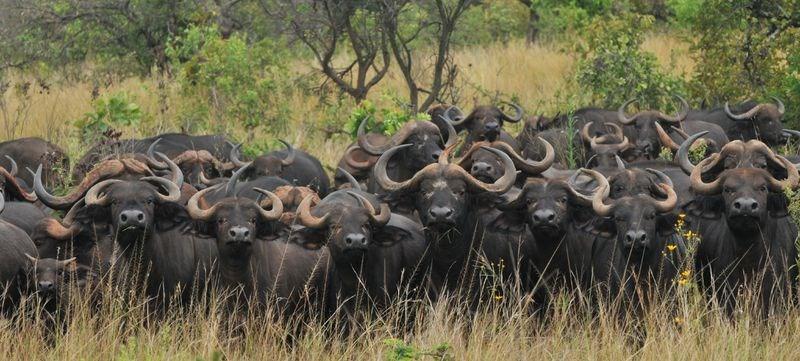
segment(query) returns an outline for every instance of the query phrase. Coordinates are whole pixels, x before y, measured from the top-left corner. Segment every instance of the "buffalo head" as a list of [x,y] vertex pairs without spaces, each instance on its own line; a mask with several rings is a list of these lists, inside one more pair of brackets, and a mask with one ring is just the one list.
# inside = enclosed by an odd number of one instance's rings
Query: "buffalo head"
[[426,121],[412,121],[407,123],[383,145],[375,145],[370,142],[365,130],[367,118],[360,125],[358,131],[358,144],[361,150],[372,155],[380,155],[392,148],[405,143],[410,146],[403,148],[401,163],[409,170],[415,172],[436,161],[439,157],[443,149],[457,141],[457,136],[453,127],[448,125],[448,141],[444,142],[438,128],[434,123]]
[[514,108],[516,113],[514,116],[510,116],[505,113],[497,106],[477,106],[468,116],[453,119],[449,117],[450,112],[445,112],[443,115],[448,122],[456,127],[462,127],[468,131],[472,139],[478,140],[495,141],[500,136],[504,121],[515,123],[519,122],[523,116],[523,109],[517,104],[508,103]]
[[641,111],[630,117],[626,116],[625,109],[632,103],[636,101],[635,99],[627,100],[618,110],[618,121],[622,124],[627,125],[626,129],[635,140],[635,156],[638,158],[653,159],[657,158],[661,150],[661,141],[658,128],[661,127],[662,123],[679,124],[688,117],[689,109],[689,105],[681,96],[675,96],[681,104],[681,110],[674,116],[667,115],[659,111],[651,110]]
[[742,113],[736,114],[731,110],[727,101],[724,106],[724,110],[727,116],[736,122],[736,127],[745,138],[743,139],[759,139],[770,145],[775,145],[782,144],[784,139],[783,132],[782,119],[785,113],[785,107],[781,100],[773,96],[776,104],[768,103],[761,103]]
[[468,211],[470,200],[470,195],[474,193],[480,194],[486,192],[497,195],[507,192],[513,185],[516,178],[516,170],[510,157],[500,150],[492,148],[483,148],[502,160],[502,176],[492,183],[484,182],[476,178],[463,168],[449,162],[449,155],[455,146],[448,147],[440,156],[437,163],[431,164],[416,173],[412,178],[402,182],[397,182],[389,178],[387,174],[387,165],[392,156],[410,145],[404,145],[393,148],[382,155],[376,164],[375,171],[376,181],[385,189],[394,193],[392,196],[410,195],[424,225],[427,229],[437,231],[447,231],[452,229],[463,222]]

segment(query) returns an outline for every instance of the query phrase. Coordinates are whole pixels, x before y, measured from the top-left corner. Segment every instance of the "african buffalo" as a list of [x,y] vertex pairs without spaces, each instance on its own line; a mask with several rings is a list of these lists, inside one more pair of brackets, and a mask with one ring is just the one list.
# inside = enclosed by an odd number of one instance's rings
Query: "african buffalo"
[[[21,229],[3,220],[0,220],[0,284],[4,289],[2,304],[5,307],[17,300],[20,290],[22,286],[21,282],[26,270],[30,268],[30,260],[26,255],[38,257],[38,253],[34,244],[30,237]],[[4,195],[0,192],[0,215],[5,209],[5,202]]]
[[197,224],[197,232],[205,236],[210,236],[216,247],[218,253],[217,280],[221,287],[230,290],[240,289],[246,297],[255,297],[260,303],[273,299],[291,306],[296,306],[308,297],[306,293],[309,289],[315,292],[324,290],[322,274],[325,268],[324,260],[327,255],[325,251],[309,250],[281,239],[276,233],[276,221],[282,216],[283,206],[279,198],[271,192],[261,189],[256,190],[266,196],[265,200],[258,202],[251,199],[239,197],[227,197],[207,207],[204,197],[214,188],[208,188],[197,193],[190,200],[187,206],[188,213]]
[[442,112],[441,116],[445,118],[446,122],[456,127],[460,127],[468,132],[467,138],[464,145],[464,149],[469,149],[474,142],[483,141],[493,142],[497,140],[503,141],[511,146],[516,150],[519,150],[519,145],[513,137],[502,129],[504,121],[516,123],[522,119],[524,111],[519,105],[511,103],[506,103],[513,107],[516,113],[514,116],[510,116],[505,113],[497,106],[491,106],[485,105],[474,108],[466,117],[460,116],[454,119],[449,117],[453,112],[458,113],[462,113],[458,109]]
[[228,139],[220,135],[210,135],[194,136],[176,133],[168,133],[149,138],[116,140],[100,143],[91,148],[75,165],[72,178],[76,181],[80,180],[101,161],[108,158],[124,154],[145,154],[157,150],[165,154],[172,159],[177,159],[181,162],[180,166],[185,172],[187,180],[192,184],[199,184],[199,170],[202,169],[207,177],[215,177],[227,175],[234,167],[228,158],[232,147]]
[[342,190],[329,194],[311,209],[312,196],[304,199],[297,211],[297,223],[306,228],[293,233],[293,241],[315,249],[325,245],[330,255],[328,274],[328,310],[336,310],[343,307],[350,312],[354,311],[356,305],[367,304],[380,308],[388,306],[398,296],[411,296],[417,289],[426,270],[423,262],[427,245],[421,225],[391,211],[386,203],[380,203],[375,196],[358,190]]
[[39,138],[21,138],[0,143],[0,165],[6,169],[14,169],[18,167],[24,171],[16,175],[29,185],[33,184],[33,178],[25,169],[34,169],[41,164],[43,165],[43,177],[45,184],[51,187],[58,185],[62,183],[61,177],[65,175],[69,168],[69,158],[64,150],[58,146],[52,143]]
[[195,236],[188,231],[192,223],[184,207],[179,202],[181,198],[180,187],[168,179],[157,177],[143,177],[137,180],[109,179],[96,184],[86,193],[85,206],[77,212],[76,218],[89,217],[96,222],[108,225],[108,235],[113,236],[115,251],[111,266],[119,282],[135,281],[131,286],[143,288],[147,295],[168,298],[180,291],[184,301],[196,291],[193,286],[203,287],[216,257],[216,248],[213,241]]
[[391,179],[387,172],[387,166],[394,155],[412,145],[406,144],[392,148],[381,156],[374,169],[375,178],[382,188],[387,190],[393,198],[406,197],[418,214],[424,227],[430,250],[431,284],[429,289],[434,295],[447,290],[454,290],[474,298],[480,291],[475,288],[475,280],[474,274],[476,257],[480,251],[480,240],[473,237],[482,233],[477,232],[477,215],[473,210],[477,195],[485,193],[499,195],[510,190],[516,179],[516,170],[510,157],[501,151],[493,148],[484,148],[502,159],[503,175],[494,182],[485,183],[470,175],[468,171],[455,164],[450,164],[448,157],[455,146],[448,147],[440,156],[438,162],[425,167],[408,179],[400,182]]
[[248,171],[242,175],[242,179],[248,180],[260,177],[271,176],[283,178],[293,185],[309,187],[322,196],[326,195],[330,188],[330,181],[319,160],[313,156],[303,151],[295,149],[283,140],[279,141],[286,146],[286,150],[275,151],[256,157],[249,163],[244,162],[239,159],[238,146],[232,148],[230,156],[231,161],[239,168],[249,165]]
[[749,101],[732,107],[726,102],[724,106],[705,110],[697,110],[689,112],[686,120],[699,120],[719,125],[726,133],[728,138],[732,140],[760,140],[771,147],[777,146],[785,143],[785,138],[782,133],[782,119],[785,113],[785,105],[777,98],[773,97],[775,104],[769,103],[757,103]]

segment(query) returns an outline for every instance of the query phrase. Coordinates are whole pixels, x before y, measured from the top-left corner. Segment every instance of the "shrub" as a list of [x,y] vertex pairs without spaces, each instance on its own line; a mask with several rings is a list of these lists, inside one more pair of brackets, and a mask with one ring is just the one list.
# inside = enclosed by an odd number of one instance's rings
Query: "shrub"
[[577,81],[583,92],[589,94],[596,105],[607,107],[617,107],[628,99],[635,97],[641,101],[640,106],[663,109],[671,103],[671,94],[682,92],[683,84],[679,77],[664,72],[660,69],[655,56],[640,49],[644,37],[644,33],[653,23],[653,16],[625,15],[623,16],[607,16],[595,18],[585,30],[587,45],[577,47],[581,57],[577,65]]
[[74,126],[79,129],[80,133],[81,142],[85,144],[91,144],[97,141],[103,136],[109,136],[113,133],[118,132],[120,127],[133,127],[138,126],[143,117],[143,113],[138,105],[130,99],[126,93],[114,93],[109,96],[97,99],[93,105],[93,111],[87,113],[81,118],[74,122]]
[[378,110],[376,106],[371,101],[365,100],[357,107],[353,109],[344,128],[350,136],[356,139],[358,128],[363,121],[367,118],[366,132],[379,132],[387,135],[391,135],[398,131],[406,122],[413,120],[430,120],[429,114],[424,113],[420,113],[413,115],[406,112],[385,108]]
[[224,40],[215,28],[191,27],[185,31],[183,35],[172,40],[167,52],[175,68],[179,70],[178,78],[188,105],[184,124],[185,128],[194,128],[199,124],[216,131],[232,130],[232,125],[244,126],[251,141],[255,127],[265,126],[275,131],[285,128],[288,110],[281,100],[289,88],[281,48],[278,43],[268,39],[249,44],[244,36],[237,34]]

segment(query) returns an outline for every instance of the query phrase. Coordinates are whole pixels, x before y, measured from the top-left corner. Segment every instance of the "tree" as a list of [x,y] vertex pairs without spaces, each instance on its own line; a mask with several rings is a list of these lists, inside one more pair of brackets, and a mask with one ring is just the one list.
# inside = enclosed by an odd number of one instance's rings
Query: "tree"
[[782,81],[787,73],[788,58],[800,44],[797,39],[800,32],[800,1],[794,0],[763,1],[757,0],[707,0],[703,10],[697,14],[692,27],[692,33],[696,38],[692,46],[696,67],[691,89],[694,96],[713,104],[743,97],[760,97],[769,92],[783,93],[780,88]]
[[191,25],[220,23],[229,34],[235,27],[235,22],[229,18],[240,0],[7,0],[0,0],[0,7],[6,15],[6,23],[13,22],[12,30],[7,30],[0,40],[0,51],[6,67],[19,67],[39,61],[54,65],[81,64],[89,60],[98,65],[110,64],[107,68],[113,71],[144,75],[153,69],[168,71],[168,60],[164,50],[169,39],[181,33]]
[[[262,0],[263,8],[272,15],[286,19],[291,33],[312,52],[321,72],[343,92],[351,96],[358,103],[366,99],[368,92],[383,79],[389,70],[392,61],[396,62],[408,89],[408,106],[410,114],[426,108],[439,99],[443,91],[452,84],[457,72],[450,54],[451,40],[456,24],[466,8],[477,0],[437,0],[433,1],[393,0],[370,1],[352,0],[281,0],[274,3],[268,0]],[[429,53],[433,60],[430,68],[425,68],[422,62],[417,63],[417,57]],[[422,82],[422,77],[430,76],[430,81]],[[427,47],[428,40],[432,40],[435,45]]]
[[[279,1],[274,4],[270,1],[262,0],[262,8],[269,14],[285,18],[291,33],[311,51],[323,74],[343,92],[351,96],[358,104],[365,99],[370,89],[380,82],[388,71],[391,59],[386,37],[382,27],[380,8],[367,1],[327,0],[299,1]],[[335,65],[337,54],[345,58],[344,49],[352,53],[352,59],[347,60],[344,66]]]

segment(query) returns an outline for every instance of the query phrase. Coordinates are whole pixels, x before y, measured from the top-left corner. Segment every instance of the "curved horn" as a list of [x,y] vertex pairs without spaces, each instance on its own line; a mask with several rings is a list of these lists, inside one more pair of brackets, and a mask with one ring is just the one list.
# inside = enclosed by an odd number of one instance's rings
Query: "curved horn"
[[344,169],[340,167],[338,168],[337,168],[345,177],[350,185],[352,190],[353,189],[359,191],[361,191],[361,185],[349,172]]
[[590,143],[594,137],[590,136],[589,131],[589,130],[593,123],[594,125],[594,121],[590,121],[585,124],[584,125],[581,129],[581,137],[585,143]]
[[203,184],[209,186],[214,185],[214,184],[213,180],[209,179],[206,177],[205,170],[201,168],[199,174],[199,181]]
[[575,188],[575,183],[579,175],[584,174],[591,176],[594,176],[591,173],[585,172],[586,168],[581,168],[573,173],[566,182],[567,188],[571,194],[577,202],[585,206],[591,206],[593,197],[584,195]]
[[101,196],[101,192],[108,186],[114,184],[121,183],[121,180],[111,179],[100,182],[91,187],[86,194],[85,201],[87,206],[95,205],[100,206],[106,206],[110,201],[105,195]]
[[[19,181],[16,176],[9,172],[3,167],[0,167],[0,177],[5,178],[6,182],[6,187],[8,191],[14,194],[28,202],[32,203],[37,201],[38,199],[37,195],[33,192],[29,192],[22,187],[19,183]],[[12,163],[12,170],[17,168],[15,163]]]
[[634,98],[627,101],[621,105],[618,109],[618,121],[623,124],[627,125],[633,123],[636,119],[636,115],[630,118],[627,117],[625,113],[625,109],[632,103],[638,101]]
[[387,203],[380,203],[380,213],[376,213],[375,209],[371,202],[364,197],[362,195],[352,191],[348,191],[347,193],[355,198],[360,202],[361,206],[365,208],[370,214],[371,223],[377,226],[382,226],[389,222],[391,215],[391,211]]
[[655,122],[655,126],[658,136],[660,143],[665,146],[674,151],[679,150],[680,146],[672,140],[672,139],[658,122]]
[[504,104],[508,104],[514,108],[516,113],[515,113],[514,117],[509,117],[506,113],[501,111],[502,116],[504,120],[514,123],[515,123],[519,122],[522,118],[524,113],[524,111],[521,106],[515,103],[509,102],[503,102]]
[[622,159],[620,156],[615,154],[615,161],[618,169],[622,170],[626,169],[626,164]]
[[709,163],[716,162],[719,157],[719,153],[716,153],[701,161],[698,165],[694,167],[690,175],[690,180],[692,189],[699,194],[706,195],[712,195],[717,194],[721,191],[722,184],[720,177],[709,183],[704,182],[701,177],[703,171]]
[[750,120],[763,108],[763,104],[759,104],[754,107],[750,110],[742,114],[733,114],[729,106],[729,102],[725,102],[724,106],[724,110],[727,116],[735,120]]
[[[391,138],[385,145],[381,146],[372,145],[368,139],[364,132],[364,128],[368,119],[366,117],[359,127],[358,138],[358,145],[366,152],[372,155],[380,155],[387,151],[391,148],[404,143],[409,136],[414,132],[419,125],[417,121],[406,122],[401,129],[391,137]],[[428,123],[434,126],[432,123]]]
[[513,162],[510,157],[500,150],[488,147],[482,146],[483,149],[492,153],[501,159],[504,169],[504,174],[493,183],[485,183],[474,177],[463,168],[458,166],[454,167],[457,173],[461,175],[467,183],[469,185],[486,192],[493,193],[503,193],[509,190],[513,185],[516,179],[516,169]]
[[11,168],[8,172],[12,177],[16,177],[18,173],[18,166],[16,162],[11,156],[7,155],[4,156],[9,160]]
[[[463,113],[460,108],[454,105],[450,105],[444,113],[444,120],[454,126],[458,126],[464,123],[464,121],[468,118],[463,115]],[[454,110],[458,112],[460,116],[458,116],[454,119],[450,117],[450,113],[453,109]]]
[[373,164],[369,159],[363,161],[359,161],[354,159],[352,153],[353,152],[361,148],[357,145],[353,145],[348,147],[343,157],[344,160],[347,165],[355,169],[365,170],[371,168]]
[[168,157],[164,154],[160,152],[155,152],[155,154],[163,160],[165,165],[170,169],[171,176],[170,180],[174,183],[180,187],[184,184],[184,176],[182,171],[179,166]]
[[449,122],[445,121],[448,132],[448,133],[447,141],[442,143],[444,143],[444,148],[447,148],[455,144],[458,140],[458,136],[456,131],[454,125]]
[[666,174],[661,171],[651,168],[646,168],[646,171],[656,176],[660,183],[666,184],[670,187],[674,187],[673,181]]
[[677,195],[673,187],[665,183],[661,183],[656,185],[663,190],[667,195],[667,199],[660,201],[655,201],[654,205],[657,211],[661,213],[666,213],[670,212],[674,209],[677,204]]
[[231,150],[229,156],[231,162],[234,166],[239,168],[244,167],[247,163],[240,160],[239,155],[240,157],[240,152],[239,150],[242,145],[241,143],[237,145],[229,141],[226,142],[231,146]]
[[681,104],[681,108],[675,116],[670,116],[665,114],[661,112],[657,112],[657,117],[662,120],[672,123],[679,123],[684,120],[685,120],[688,115],[689,109],[690,108],[687,101],[679,95],[674,95],[674,97],[678,99]]
[[146,154],[149,162],[152,167],[161,170],[168,169],[168,164],[158,161],[155,155],[155,149],[162,139],[163,138],[159,138],[152,142],[148,148]]
[[168,179],[160,177],[144,177],[139,180],[142,181],[151,182],[161,186],[169,192],[165,195],[159,192],[157,193],[161,202],[178,202],[181,197],[181,190],[179,186]]
[[76,202],[64,217],[61,222],[52,218],[45,220],[47,223],[45,230],[47,235],[52,238],[61,241],[68,240],[80,231],[80,225],[75,223],[74,219],[77,212],[86,204],[82,198],[80,201]]
[[529,175],[536,175],[544,172],[551,167],[555,159],[555,151],[553,146],[547,141],[540,137],[536,138],[545,146],[545,154],[541,161],[534,161],[527,159],[523,159],[521,155],[514,150],[510,145],[502,141],[494,142],[492,146],[505,152],[512,160],[516,168]]
[[[272,221],[280,219],[283,213],[283,204],[279,197],[273,193],[269,191],[260,188],[254,187],[253,190],[264,195],[269,198],[261,201],[259,205],[259,211],[262,218],[267,221]],[[271,205],[271,210],[267,211],[264,207],[270,205]]]
[[396,182],[390,179],[387,173],[387,166],[389,161],[394,154],[403,149],[411,146],[411,144],[406,144],[394,147],[382,154],[375,165],[373,172],[376,182],[384,189],[391,192],[407,189],[413,189],[427,174],[435,169],[434,167],[441,165],[436,163],[427,166],[415,174],[412,178],[402,182]]
[[599,185],[592,198],[592,208],[597,215],[601,217],[606,217],[612,214],[615,204],[615,203],[608,205],[604,203],[610,192],[610,186],[606,178],[596,171],[588,170],[588,171],[596,173],[591,175],[598,180]]
[[673,161],[678,163],[681,168],[687,175],[692,173],[692,172],[695,167],[691,162],[688,156],[690,148],[695,141],[709,133],[709,131],[703,131],[692,135],[685,140],[678,148],[673,159]]
[[286,157],[281,160],[281,164],[284,166],[288,166],[292,164],[294,161],[296,156],[296,152],[294,148],[288,143],[283,140],[277,140],[280,142],[285,145],[287,153]]
[[210,208],[205,210],[200,208],[199,204],[199,200],[203,198],[207,194],[212,191],[220,188],[222,186],[218,184],[218,186],[206,188],[194,194],[189,200],[186,207],[187,212],[192,219],[202,221],[207,221],[211,219],[214,215],[218,208],[220,203],[215,204]]
[[299,220],[302,225],[309,228],[320,229],[325,228],[330,215],[331,214],[327,213],[321,217],[316,217],[312,215],[310,211],[311,203],[314,197],[313,195],[307,195],[301,202],[296,211],[297,217],[296,219]]
[[119,161],[106,161],[88,173],[74,191],[67,195],[62,197],[58,197],[50,194],[44,187],[42,179],[42,165],[39,166],[34,176],[34,191],[40,201],[50,208],[58,210],[67,210],[76,202],[83,197],[92,186],[100,180],[118,175],[125,170],[125,166]]
[[785,114],[785,107],[784,103],[778,98],[773,96],[771,97],[776,103],[777,109],[781,117],[782,116]]
[[240,168],[235,172],[232,175],[229,179],[226,186],[225,193],[225,197],[234,197],[236,193],[236,187],[239,180],[242,175],[252,164],[252,162],[246,163]]

